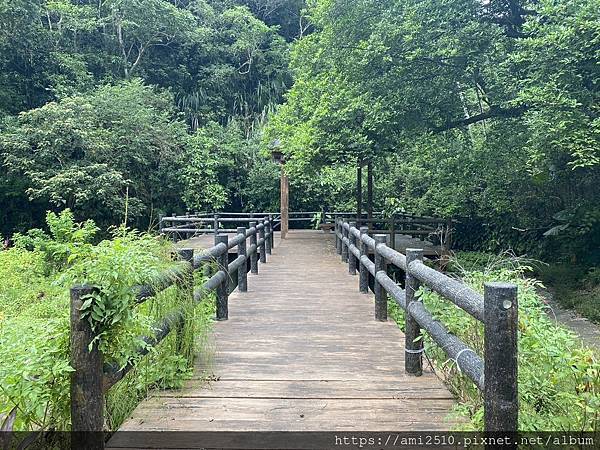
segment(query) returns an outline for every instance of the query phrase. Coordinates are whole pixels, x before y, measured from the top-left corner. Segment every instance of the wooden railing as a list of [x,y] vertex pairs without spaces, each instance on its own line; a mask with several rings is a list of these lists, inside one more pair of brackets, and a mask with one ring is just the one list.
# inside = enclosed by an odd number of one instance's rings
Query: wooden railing
[[[423,264],[423,251],[419,249],[406,249],[406,256],[387,246],[387,235],[377,233],[371,238],[368,227],[357,228],[355,223],[339,218],[335,221],[336,249],[343,262],[349,263],[349,274],[359,273],[359,291],[368,294],[370,274],[374,279],[373,290],[375,298],[375,320],[387,321],[387,297],[391,299],[405,311],[405,370],[409,375],[421,376],[423,369],[423,341],[421,333],[425,330],[456,364],[460,371],[468,377],[483,392],[485,431],[517,431],[518,410],[517,359],[517,337],[518,315],[517,285],[504,283],[485,283],[483,296],[462,283]],[[435,319],[416,295],[421,286],[425,286],[451,302],[484,324],[484,354],[483,358]],[[388,265],[392,265],[405,272],[405,290],[388,276]],[[374,262],[369,257],[370,251],[374,253]]]
[[[376,230],[381,234],[390,234],[390,247],[396,249],[396,236],[406,235],[422,240],[428,240],[434,244],[440,246],[442,255],[449,253],[452,246],[452,240],[453,220],[437,217],[421,216],[405,213],[397,213],[391,216],[387,216],[382,212],[374,212],[370,218],[364,213],[358,220],[355,212],[302,211],[304,212],[290,212],[288,222],[293,223],[305,223],[314,222],[318,217],[320,224],[334,224],[337,218],[344,218],[357,221],[357,225],[367,225],[371,231]],[[231,213],[197,213],[178,216],[160,216],[159,221],[159,232],[168,236],[175,241],[205,234],[230,233],[236,232],[234,226],[240,223],[247,223],[259,217],[268,217],[272,224],[273,231],[281,227],[281,216],[279,212],[256,213]]]
[[425,216],[421,216],[405,213],[396,213],[389,216],[380,212],[372,214],[371,219],[364,215],[359,218],[353,213],[337,213],[333,215],[337,218],[342,218],[346,220],[353,220],[358,228],[364,225],[368,226],[370,232],[376,231],[380,234],[386,234],[390,236],[389,242],[391,247],[396,249],[396,236],[401,235],[407,235],[415,238],[419,238],[421,241],[428,240],[433,243],[440,246],[442,254],[446,254],[452,249],[452,235],[454,220],[450,218],[445,218]]
[[[187,297],[189,302],[201,303],[209,292],[216,291],[216,320],[228,320],[228,296],[237,287],[242,293],[248,290],[248,260],[250,273],[258,274],[260,263],[267,263],[267,255],[271,253],[274,243],[272,224],[267,217],[253,219],[249,224],[249,228],[239,227],[235,230],[236,234],[231,240],[226,234],[215,234],[215,245],[195,256],[193,249],[178,249],[178,255],[182,264],[164,273],[150,284],[135,288],[136,303],[140,304],[171,286],[175,286]],[[72,430],[78,432],[102,432],[104,422],[103,399],[104,393],[122,379],[135,366],[132,362],[121,368],[105,365],[91,326],[87,319],[82,317],[81,309],[84,301],[98,290],[92,286],[76,286],[71,289],[70,342],[71,365],[74,370],[71,379],[71,410]],[[155,346],[173,331],[181,333],[187,319],[182,309],[172,313],[154,326],[155,334],[141,338],[147,345],[140,347],[137,353],[142,356],[148,353],[151,346]],[[216,261],[216,271],[200,288],[194,289],[193,271],[213,266]],[[82,436],[83,442],[75,443],[73,448],[103,448],[102,435],[98,434],[95,443],[88,433]],[[237,246],[237,258],[231,262],[228,261],[229,250]]]
[[[258,217],[267,217],[272,224],[273,231],[280,227],[281,223],[281,214],[277,212],[257,213],[228,213],[198,213],[182,215],[162,216],[159,219],[159,232],[170,237],[175,242],[179,240],[186,239],[199,235],[207,234],[232,233],[237,230],[232,226],[241,223],[247,223],[254,220]],[[291,223],[309,223],[315,221],[315,218],[320,218],[320,223],[329,223],[333,224],[335,221],[335,214],[321,211],[304,211],[302,212],[290,212],[288,220]]]

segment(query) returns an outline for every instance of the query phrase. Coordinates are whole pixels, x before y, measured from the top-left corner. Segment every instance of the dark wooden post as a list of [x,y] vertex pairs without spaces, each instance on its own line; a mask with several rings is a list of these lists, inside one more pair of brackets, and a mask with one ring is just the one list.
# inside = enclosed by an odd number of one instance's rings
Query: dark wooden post
[[272,232],[272,228],[270,220],[268,218],[265,222],[265,229],[266,241],[265,246],[266,250],[266,254],[272,254],[272,246],[271,248],[272,243],[271,238]]
[[265,232],[264,221],[261,221],[263,226],[259,231],[259,240],[262,240],[262,242],[259,247],[260,247],[260,263],[262,263],[263,264],[267,262],[266,249],[266,243]]
[[446,221],[446,231],[445,236],[441,236],[444,238],[445,237],[442,247],[442,251],[445,256],[448,256],[450,252],[452,245],[452,220],[451,218]]
[[214,214],[213,223],[215,237],[219,232],[219,216],[218,214]]
[[412,302],[417,301],[416,294],[420,286],[419,280],[410,274],[410,270],[409,265],[414,261],[423,261],[423,249],[406,249],[406,258],[407,268],[405,282],[405,295],[407,312],[405,315],[405,370],[409,375],[422,376],[422,366],[423,340],[421,336],[421,330],[419,325],[409,312],[409,307]]
[[516,432],[518,428],[518,383],[517,379],[518,367],[517,353],[518,349],[518,311],[517,286],[509,283],[485,283],[484,288],[485,355],[484,362],[485,367],[484,374],[485,378],[484,401],[484,427],[486,432]]
[[381,321],[387,321],[387,296],[384,288],[377,280],[377,275],[380,271],[387,275],[387,265],[384,257],[379,253],[378,249],[381,245],[385,245],[387,239],[386,235],[380,234],[376,234],[374,237],[376,245],[374,254],[375,266],[374,289],[375,301],[375,319]]
[[[216,290],[216,320],[221,321],[228,319],[228,291],[230,275],[228,268],[228,251],[227,249],[217,258],[218,264],[218,270],[224,271],[225,275],[225,279],[218,286]],[[227,247],[228,245],[228,236],[225,234],[221,235],[219,234],[215,236],[215,245],[222,243]]]
[[[175,244],[176,243],[178,239],[177,238],[177,232],[175,231],[173,231],[171,237],[172,235],[172,240]],[[170,220],[171,228],[174,228],[177,222],[171,221]],[[175,218],[178,216],[176,214],[172,214],[172,217]]]
[[285,167],[282,163],[281,168],[281,184],[280,193],[281,225],[280,229],[281,235],[281,239],[286,239],[289,228],[289,180],[285,170]]
[[[349,275],[356,275],[357,260],[354,254],[350,250],[348,255],[349,259]],[[357,242],[356,237],[351,230],[356,227],[356,222],[352,221],[354,222],[349,222],[350,229],[349,236],[350,245],[356,247]]]
[[[248,288],[247,279],[247,260],[238,269],[238,288],[240,292],[247,292]],[[238,256],[242,256],[247,257],[246,237],[238,245]],[[245,227],[237,227],[237,233],[246,236],[246,231],[247,231]]]
[[[369,289],[369,272],[366,266],[359,260],[359,291],[362,293],[368,293]],[[361,260],[363,256],[368,256],[368,246],[361,239],[360,244],[360,250]],[[360,233],[361,237],[368,232],[368,227],[364,226],[360,228]]]
[[334,226],[335,231],[336,253],[339,255],[343,254],[342,253],[341,232],[340,226],[342,219],[338,216],[336,216],[335,223],[335,228]]
[[369,161],[367,167],[367,217],[369,220],[369,226],[372,227],[373,225],[371,221],[373,218],[373,165],[371,161]]
[[275,234],[274,227],[273,219],[273,215],[269,214],[269,221],[270,225],[269,227],[271,235],[270,237],[271,243],[271,250],[275,247],[274,234]]
[[362,161],[358,160],[357,172],[356,195],[356,201],[357,215],[356,220],[358,225],[362,224],[361,223],[362,213]]
[[[190,238],[190,233],[186,231],[186,232],[183,233],[183,235],[186,240]],[[185,221],[184,224],[184,228],[189,229],[190,227],[190,223],[189,221]],[[185,215],[186,218],[189,218],[190,215],[188,210]]]
[[87,297],[95,292],[95,288],[88,286],[75,286],[70,291],[70,365],[74,370],[71,374],[71,383],[70,387],[72,431],[77,432],[97,432],[95,433],[75,433],[73,437],[72,448],[76,448],[80,443],[85,445],[78,448],[103,449],[104,445],[102,433],[104,424],[103,411],[104,400],[103,393],[103,359],[98,347],[98,341],[89,347],[95,337],[90,324],[87,319],[82,319],[80,310]]
[[396,237],[395,220],[395,219],[393,215],[390,219],[390,247],[395,250],[396,248],[395,235]]
[[[179,280],[178,287],[183,295],[185,296],[185,302],[190,306],[194,304],[194,281],[193,268],[194,248],[183,248],[177,250],[178,258],[182,261],[187,261],[189,265],[183,279]],[[176,346],[177,350],[180,354],[184,351],[183,347],[185,326],[184,322],[186,318],[184,317],[180,323],[176,327]],[[184,355],[187,357],[192,355]]]
[[342,246],[341,257],[342,262],[347,263],[348,261],[348,254],[349,252],[347,243],[345,243],[343,239],[348,237],[348,231],[344,226],[344,219],[342,219],[340,224],[341,228],[342,238],[341,242]]
[[257,236],[258,232],[256,228],[258,223],[253,221],[249,223],[250,228],[255,230],[250,237],[250,246],[256,246],[256,251],[250,256],[251,266],[251,274],[259,274],[258,261],[258,257]]

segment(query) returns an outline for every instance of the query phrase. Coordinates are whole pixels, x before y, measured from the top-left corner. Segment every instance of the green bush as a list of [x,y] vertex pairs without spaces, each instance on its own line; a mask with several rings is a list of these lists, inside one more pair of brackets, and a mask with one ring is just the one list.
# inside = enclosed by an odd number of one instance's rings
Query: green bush
[[[20,246],[0,253],[0,278],[7,281],[0,286],[0,423],[5,415],[16,413],[14,430],[69,429],[69,375],[72,369],[69,365],[69,288],[75,284],[89,284],[97,287],[99,294],[87,300],[83,314],[91,323],[106,361],[120,368],[133,361],[136,366],[107,396],[107,425],[115,429],[151,388],[180,388],[183,380],[190,377],[193,359],[210,326],[213,302],[204,302],[199,306],[193,305],[177,286],[172,286],[139,306],[135,304],[134,286],[149,282],[174,265],[169,244],[163,240],[146,234],[121,228],[113,230],[113,237],[94,245],[85,242],[95,228],[93,223],[75,224],[69,212],[58,216],[49,214],[50,236],[38,230],[19,238]],[[139,337],[153,335],[153,326],[175,309],[183,309],[186,319],[182,339],[177,341],[173,333],[144,357],[140,357],[136,351],[140,346],[148,346]]]
[[[519,398],[520,405],[519,429],[524,431],[589,430],[597,431],[600,427],[600,362],[592,350],[583,346],[573,333],[551,321],[544,310],[546,307],[536,291],[541,282],[524,276],[531,268],[526,265],[520,265],[513,261],[503,266],[464,272],[462,276],[464,282],[481,292],[485,281],[504,281],[516,283],[519,289]],[[470,419],[463,428],[477,430],[483,429],[483,407],[481,394],[470,380],[465,377],[453,361],[426,334],[425,341],[426,353],[451,390],[459,399],[458,413]],[[420,289],[420,297],[435,317],[478,354],[483,355],[483,325],[448,301],[427,289]],[[404,322],[403,313],[395,303],[390,302],[390,314],[402,328]]]

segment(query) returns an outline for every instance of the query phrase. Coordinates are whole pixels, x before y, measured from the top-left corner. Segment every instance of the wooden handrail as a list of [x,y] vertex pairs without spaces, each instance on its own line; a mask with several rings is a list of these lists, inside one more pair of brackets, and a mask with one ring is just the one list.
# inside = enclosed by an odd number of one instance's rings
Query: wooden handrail
[[[229,284],[233,274],[237,274],[237,286],[241,292],[247,291],[247,283],[248,259],[252,273],[258,273],[258,263],[267,263],[267,254],[271,253],[274,242],[271,220],[266,216],[258,225],[255,220],[249,223],[250,228],[239,227],[235,230],[237,234],[230,240],[226,234],[215,234],[215,245],[196,256],[193,249],[178,249],[181,264],[162,273],[153,282],[146,285],[134,287],[136,304],[141,303],[172,286],[177,286],[186,297],[186,301],[199,303],[204,299],[207,292],[216,291],[217,303],[217,320],[228,320],[228,299],[231,289]],[[71,406],[72,430],[77,432],[102,431],[104,423],[103,400],[104,393],[121,380],[135,365],[133,360],[121,368],[103,364],[103,356],[88,320],[81,317],[81,307],[86,298],[98,289],[92,286],[75,286],[70,290],[71,298],[70,324],[71,328],[70,351],[70,362],[74,370],[71,376]],[[140,356],[146,355],[152,346],[157,345],[173,331],[181,334],[186,319],[184,309],[179,309],[172,312],[153,327],[155,331],[152,336],[143,336],[139,338],[148,345],[140,346],[136,353]],[[193,289],[193,271],[202,270],[213,262],[217,262],[218,270],[197,289]],[[102,449],[104,444],[99,433],[97,440],[86,442],[87,448]],[[228,257],[229,250],[237,245],[238,257],[229,264]]]
[[[375,320],[386,320],[387,309],[386,294],[405,311],[405,371],[415,376],[422,375],[423,330],[455,361],[458,367],[483,393],[485,431],[501,431],[516,432],[518,420],[517,345],[518,310],[517,285],[505,283],[485,283],[483,296],[462,283],[424,265],[422,249],[407,249],[404,255],[387,246],[387,236],[383,234],[368,235],[368,227],[356,228],[355,223],[350,223],[339,217],[335,223],[336,248],[343,261],[349,263],[349,273],[353,275],[358,267],[360,275],[359,290],[368,293],[368,273],[374,277],[375,311]],[[429,288],[453,303],[484,324],[485,348],[483,358],[435,319],[416,295],[421,285]],[[405,290],[401,289],[387,274],[387,264],[393,265],[405,271]],[[368,257],[369,248],[374,252],[374,264]]]

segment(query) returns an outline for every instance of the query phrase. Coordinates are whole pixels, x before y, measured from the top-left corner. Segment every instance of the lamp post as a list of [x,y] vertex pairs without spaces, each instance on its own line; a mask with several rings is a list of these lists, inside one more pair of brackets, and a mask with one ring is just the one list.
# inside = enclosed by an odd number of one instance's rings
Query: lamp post
[[289,181],[285,171],[285,157],[280,148],[281,142],[277,139],[271,143],[271,151],[274,162],[280,165],[281,169],[280,182],[280,202],[281,224],[281,239],[286,239],[289,228]]

